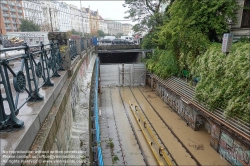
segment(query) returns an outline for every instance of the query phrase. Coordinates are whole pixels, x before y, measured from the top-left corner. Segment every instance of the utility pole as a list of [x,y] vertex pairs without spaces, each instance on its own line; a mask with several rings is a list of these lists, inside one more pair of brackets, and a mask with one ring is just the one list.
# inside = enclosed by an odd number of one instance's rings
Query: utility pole
[[52,18],[51,15],[51,8],[49,6],[49,10],[50,18],[52,33],[53,31]]
[[82,20],[82,35],[84,38],[84,31],[83,20],[84,16],[83,18],[82,5],[81,0],[80,1],[80,9]]

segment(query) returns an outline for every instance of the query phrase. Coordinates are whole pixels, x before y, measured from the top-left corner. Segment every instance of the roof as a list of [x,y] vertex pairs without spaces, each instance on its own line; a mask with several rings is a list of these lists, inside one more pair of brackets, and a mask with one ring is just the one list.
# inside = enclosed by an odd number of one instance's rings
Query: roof
[[99,19],[101,20],[105,20],[100,16],[99,14]]

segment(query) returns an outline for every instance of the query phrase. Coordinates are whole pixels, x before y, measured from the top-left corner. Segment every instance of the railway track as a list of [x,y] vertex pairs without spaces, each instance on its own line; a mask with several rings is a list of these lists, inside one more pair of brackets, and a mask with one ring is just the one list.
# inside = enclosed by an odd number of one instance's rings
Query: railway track
[[[127,109],[126,114],[129,120],[132,127],[132,121],[136,121],[141,130],[143,134],[143,137],[136,138],[145,160],[145,155],[143,151],[146,148],[140,146],[140,142],[145,141],[147,142],[147,146],[151,149],[151,155],[153,155],[158,165],[183,165],[184,163],[188,163],[194,165],[201,165],[175,134],[167,124],[160,116],[155,109],[151,106],[151,113],[147,110],[145,110],[145,106],[141,106],[141,99],[138,99],[131,88],[129,88],[129,96],[130,100],[129,107],[130,111],[133,113],[133,117],[130,116]],[[172,151],[168,149],[168,144],[176,144],[176,150]],[[121,94],[121,90],[119,90],[120,96],[123,102],[124,108],[126,107],[124,103],[128,103],[128,101],[124,101],[123,94]],[[144,97],[141,91],[140,92],[147,104],[151,105],[145,96]],[[159,121],[161,126],[166,126],[165,128],[159,127]],[[168,133],[167,137],[161,133]],[[158,125],[154,124],[157,120]],[[148,165],[146,159],[145,161],[146,165]],[[184,157],[180,161],[181,156]],[[136,133],[133,129],[133,131],[136,136]]]

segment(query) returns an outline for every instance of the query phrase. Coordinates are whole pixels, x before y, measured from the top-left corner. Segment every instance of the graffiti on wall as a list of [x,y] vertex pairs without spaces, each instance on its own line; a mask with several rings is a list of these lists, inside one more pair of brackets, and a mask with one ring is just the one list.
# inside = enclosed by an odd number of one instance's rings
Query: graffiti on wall
[[211,122],[210,121],[211,131],[211,135],[210,144],[216,151],[217,149],[219,144],[220,134],[220,127],[215,124]]
[[250,148],[242,144],[238,141],[232,138],[231,136],[224,132],[221,133],[221,134],[219,151],[220,155],[227,160],[233,165],[239,165],[246,166],[250,166]]

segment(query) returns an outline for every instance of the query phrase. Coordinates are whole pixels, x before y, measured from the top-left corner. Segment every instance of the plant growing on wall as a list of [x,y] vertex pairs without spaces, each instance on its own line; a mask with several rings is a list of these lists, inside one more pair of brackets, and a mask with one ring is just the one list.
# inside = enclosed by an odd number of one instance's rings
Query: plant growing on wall
[[249,98],[250,90],[250,77],[249,73],[250,69],[249,60],[249,54],[250,50],[249,43],[240,42],[233,44],[231,52],[227,56],[221,52],[221,44],[217,44],[215,43],[211,45],[204,55],[200,56],[196,59],[191,71],[193,75],[200,78],[200,80],[196,87],[196,92],[195,96],[199,101],[204,102],[208,104],[211,110],[213,110],[216,108],[221,108],[226,116],[226,117],[237,118],[241,119],[246,122],[250,123],[250,96]]

